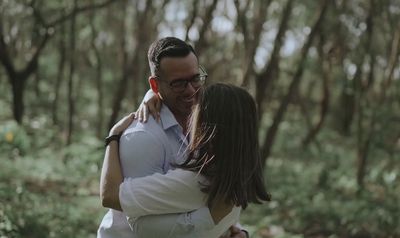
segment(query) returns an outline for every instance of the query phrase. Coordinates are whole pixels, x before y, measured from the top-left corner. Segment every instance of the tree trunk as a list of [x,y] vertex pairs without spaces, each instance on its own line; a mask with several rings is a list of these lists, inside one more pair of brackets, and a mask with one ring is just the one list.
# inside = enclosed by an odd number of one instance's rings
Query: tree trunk
[[213,18],[213,13],[215,9],[218,2],[218,0],[213,0],[211,4],[206,8],[204,17],[202,18],[203,22],[203,24],[200,29],[199,32],[199,38],[195,43],[195,49],[197,54],[200,55],[201,55],[202,52],[207,45],[207,38],[205,34],[209,29],[209,27]]
[[245,10],[240,10],[240,5],[238,0],[235,0],[238,18],[238,23],[242,29],[242,34],[244,38],[245,47],[246,51],[245,58],[245,64],[243,77],[241,85],[245,87],[249,86],[250,79],[254,74],[254,67],[253,67],[255,55],[260,41],[261,35],[263,31],[263,26],[265,22],[267,15],[268,8],[271,2],[271,1],[262,0],[257,2],[261,5],[254,7],[254,16],[252,30],[252,34],[248,34],[249,30],[247,26],[246,15],[246,11],[249,4],[249,1],[246,2]]
[[[364,97],[367,88],[363,82],[362,77],[358,77],[355,81],[356,104],[358,113],[357,118],[357,181],[359,189],[363,189],[364,185],[364,180],[366,172],[368,152],[370,143],[373,133],[373,129],[375,122],[375,112],[370,120],[368,128],[364,126],[366,119],[365,115],[364,110],[368,101],[368,99]],[[373,34],[374,26],[373,24],[375,7],[374,0],[370,0],[369,8],[369,12],[366,21],[367,26],[366,35],[366,39],[364,48],[365,52],[370,52],[370,70],[368,78],[368,81],[374,81],[374,63],[375,65],[374,55],[372,47]],[[364,100],[366,103],[362,104]],[[361,68],[361,63],[359,67]],[[360,68],[360,73],[362,70]]]
[[262,102],[264,101],[265,93],[272,80],[275,80],[278,76],[280,56],[280,51],[283,45],[284,39],[285,34],[288,27],[288,24],[291,13],[292,8],[293,0],[288,0],[283,12],[278,32],[274,41],[274,47],[267,65],[266,65],[261,73],[256,76],[256,102],[258,106],[259,111],[259,118],[261,119],[264,110],[263,109]]
[[103,137],[104,131],[103,133],[104,115],[103,111],[104,103],[103,86],[102,61],[101,56],[99,50],[96,45],[97,30],[95,26],[94,19],[95,19],[94,15],[94,11],[90,15],[90,19],[89,23],[91,28],[91,49],[93,50],[96,60],[95,66],[94,80],[96,84],[97,94],[97,117],[96,135],[99,139]]
[[40,83],[41,79],[40,72],[39,68],[35,71],[34,76],[34,92],[37,99],[41,99],[40,98],[42,94],[40,92]]
[[[109,129],[113,126],[117,119],[121,108],[121,103],[125,96],[127,87],[128,79],[134,75],[140,77],[144,77],[144,67],[140,68],[139,62],[143,66],[143,61],[147,61],[145,51],[146,53],[148,42],[149,44],[150,33],[146,33],[149,29],[153,29],[153,21],[148,18],[155,17],[151,14],[154,10],[151,0],[147,0],[145,9],[142,13],[138,12],[136,20],[137,27],[137,31],[135,33],[135,42],[138,42],[135,47],[134,54],[131,61],[128,58],[125,40],[121,37],[121,42],[120,46],[122,54],[122,76],[113,100],[113,110],[108,123],[108,127]],[[134,78],[136,86],[138,85],[140,80],[145,80],[141,78]],[[124,35],[126,32],[125,26],[122,31],[121,35]],[[163,5],[164,6],[170,1],[164,0]],[[139,86],[135,90],[139,90]]]
[[[121,109],[122,100],[123,100],[126,94],[128,79],[131,72],[130,68],[136,67],[136,65],[128,63],[128,55],[126,47],[126,42],[125,38],[126,34],[126,27],[123,22],[121,25],[120,40],[121,38],[120,45],[120,51],[122,56],[121,69],[121,78],[114,96],[112,104],[112,112],[107,126],[110,130],[117,120],[119,113]],[[126,1],[122,4],[123,12],[123,20],[126,15]],[[141,30],[140,25],[142,21],[139,18],[139,12],[137,12],[138,18],[137,25]],[[136,35],[141,34],[140,30],[136,31]],[[134,53],[137,54],[138,49],[136,47]],[[145,9],[149,9],[147,4]]]
[[384,99],[386,96],[387,90],[391,84],[393,80],[394,71],[398,65],[399,56],[400,52],[400,23],[398,23],[396,29],[394,33],[392,42],[391,43],[391,47],[387,69],[385,71],[385,80],[383,80],[382,85],[382,94],[383,94],[382,98]]
[[58,46],[59,52],[59,58],[58,69],[56,78],[56,82],[54,90],[55,96],[54,95],[54,100],[52,104],[52,116],[54,126],[59,124],[58,113],[58,105],[60,94],[60,89],[64,73],[65,64],[66,60],[66,56],[65,35],[65,24],[62,24],[61,26],[59,42]]
[[[75,7],[73,11],[67,14],[61,16],[49,23],[45,22],[43,17],[37,9],[33,1],[30,5],[34,19],[33,20],[42,26],[37,29],[43,27],[47,32],[42,36],[40,42],[39,40],[31,39],[34,48],[36,48],[31,59],[27,63],[25,67],[21,70],[16,70],[11,57],[10,58],[9,50],[4,40],[2,20],[0,23],[0,61],[6,71],[12,88],[12,92],[17,94],[13,96],[13,106],[13,110],[14,118],[18,123],[22,122],[24,110],[24,92],[19,90],[25,90],[25,84],[27,79],[36,72],[38,65],[39,57],[43,49],[52,35],[46,30],[55,27],[72,18],[77,14],[85,12],[90,10],[103,8],[117,1],[113,0],[108,0],[101,3],[93,5],[88,5],[80,7]],[[36,33],[35,37],[40,36],[40,34]]]
[[25,83],[26,79],[25,79],[20,75],[16,74],[18,75],[10,76],[8,77],[13,77],[12,80],[13,103],[13,112],[14,118],[17,122],[19,124],[23,123],[22,122],[24,110],[23,96],[24,96]]
[[265,163],[270,154],[273,143],[280,124],[282,120],[288,106],[293,96],[297,90],[299,83],[300,83],[306,59],[310,47],[311,47],[314,37],[318,32],[329,3],[329,0],[324,0],[319,10],[317,18],[306,41],[301,50],[301,55],[299,63],[295,74],[289,87],[288,93],[286,95],[283,99],[273,119],[273,123],[268,130],[265,136],[264,143],[261,150],[262,157]]
[[[70,33],[69,31],[70,36],[69,41],[70,51],[69,60],[70,66],[69,70],[68,87],[68,124],[67,141],[67,145],[70,145],[72,142],[72,136],[74,128],[75,108],[74,86],[74,82],[75,60],[75,30],[76,18],[75,14],[74,14],[71,19],[70,28]],[[77,0],[74,0],[74,9],[76,9],[77,5]]]
[[199,4],[199,0],[193,0],[192,9],[192,13],[191,11],[190,18],[186,26],[185,41],[188,41],[189,39],[189,32],[194,23],[197,16],[198,16],[198,12],[199,8],[198,6]]
[[307,147],[311,141],[313,141],[318,133],[322,127],[326,117],[329,107],[330,96],[329,87],[329,77],[331,74],[329,63],[327,60],[323,51],[323,47],[324,41],[322,35],[321,38],[320,43],[318,49],[320,59],[321,76],[323,81],[322,86],[323,96],[320,103],[320,114],[318,122],[311,129],[302,141],[302,143],[303,147]]
[[22,123],[24,111],[24,95],[25,85],[28,78],[37,70],[38,64],[38,58],[44,47],[47,43],[50,36],[46,34],[38,46],[32,57],[23,69],[18,71],[16,70],[9,53],[8,52],[7,46],[4,40],[3,29],[2,22],[0,22],[0,61],[4,67],[6,71],[9,81],[11,85],[13,94],[13,115],[18,124]]

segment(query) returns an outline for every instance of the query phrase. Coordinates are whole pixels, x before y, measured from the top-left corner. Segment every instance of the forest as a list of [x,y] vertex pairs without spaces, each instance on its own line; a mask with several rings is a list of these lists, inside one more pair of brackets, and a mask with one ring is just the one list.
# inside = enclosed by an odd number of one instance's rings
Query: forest
[[104,152],[104,139],[112,125],[125,115],[136,110],[149,87],[147,51],[151,43],[161,37],[174,36],[192,44],[208,74],[207,85],[217,82],[229,83],[246,88],[256,100],[260,120],[259,141],[265,169],[264,177],[273,201],[261,205],[253,204],[243,211],[240,222],[253,238],[341,237],[356,238],[393,238],[400,236],[400,0],[305,0],[301,1],[287,0],[83,0],[57,1],[33,0],[0,0],[0,237],[96,237],[96,231],[107,210],[101,206],[99,195],[99,181]]

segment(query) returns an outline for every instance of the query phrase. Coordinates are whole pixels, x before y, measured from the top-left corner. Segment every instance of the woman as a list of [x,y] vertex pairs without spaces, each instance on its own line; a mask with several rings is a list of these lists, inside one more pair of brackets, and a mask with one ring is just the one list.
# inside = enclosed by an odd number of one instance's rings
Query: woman
[[[115,193],[115,202],[107,207],[122,211],[121,204],[129,204],[134,209],[122,210],[131,217],[130,224],[137,223],[139,217],[154,215],[151,208],[143,209],[139,200],[153,199],[152,192],[157,193],[157,197],[163,196],[164,200],[154,200],[159,215],[159,206],[165,206],[164,214],[186,212],[200,208],[204,203],[209,209],[215,226],[210,230],[199,231],[202,237],[218,237],[239,219],[240,209],[245,209],[249,202],[259,203],[270,199],[264,187],[262,175],[263,171],[258,146],[258,123],[255,103],[251,96],[245,90],[235,86],[224,84],[215,84],[205,89],[193,111],[190,122],[190,132],[191,138],[188,151],[188,157],[184,163],[175,165],[176,169],[164,175],[158,174],[141,178],[123,180],[117,150],[105,155],[108,170],[103,172],[108,175],[108,186],[118,188]],[[133,114],[119,121],[112,129],[111,134],[119,134],[133,121]],[[183,187],[179,186],[179,181],[190,181],[191,186]],[[176,199],[176,194],[183,194],[177,201],[169,202],[172,193]],[[134,194],[131,199],[120,201],[124,194]],[[147,188],[140,187],[145,183]]]

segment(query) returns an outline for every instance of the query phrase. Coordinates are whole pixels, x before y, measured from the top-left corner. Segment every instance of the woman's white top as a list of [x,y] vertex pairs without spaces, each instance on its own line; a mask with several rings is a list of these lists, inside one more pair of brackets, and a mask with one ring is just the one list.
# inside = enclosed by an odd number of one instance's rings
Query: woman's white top
[[[156,234],[157,229],[163,230],[161,226],[167,226],[171,224],[175,224],[176,216],[170,216],[175,221],[168,221],[169,217],[168,214],[175,213],[184,213],[196,210],[203,215],[198,217],[206,222],[202,227],[193,227],[196,232],[196,237],[218,237],[228,230],[230,226],[238,222],[241,209],[235,206],[230,213],[226,216],[217,224],[209,224],[212,218],[204,219],[205,215],[211,216],[206,205],[207,195],[200,191],[202,184],[206,184],[207,180],[203,176],[190,171],[178,169],[168,171],[165,175],[157,173],[149,176],[132,179],[127,177],[120,186],[119,198],[123,212],[129,217],[128,221],[134,231],[149,230],[140,228],[140,219],[153,219],[147,215],[164,214],[165,218],[161,219],[161,223],[159,218],[157,224],[152,234]],[[149,233],[147,237],[151,237],[149,231],[144,231]],[[190,237],[183,234],[181,237]],[[191,217],[192,220],[198,218],[196,217]],[[197,224],[201,224],[200,220]],[[191,233],[191,237],[195,237]],[[144,223],[149,224],[149,222]]]

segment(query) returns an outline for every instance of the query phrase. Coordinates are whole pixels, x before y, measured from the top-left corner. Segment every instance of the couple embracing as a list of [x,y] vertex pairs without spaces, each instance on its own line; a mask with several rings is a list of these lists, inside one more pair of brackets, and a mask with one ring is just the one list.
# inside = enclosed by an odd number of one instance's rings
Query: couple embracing
[[196,53],[190,45],[174,37],[167,37],[156,41],[149,47],[148,56],[151,74],[149,81],[151,91],[146,95],[142,109],[151,111],[154,117],[148,117],[147,121],[135,120],[135,114],[124,117],[110,131],[106,141],[106,149],[101,176],[100,189],[102,204],[110,209],[103,219],[98,230],[97,238],[134,237],[234,237],[238,238],[249,236],[238,223],[241,210],[246,208],[249,203],[259,203],[271,199],[264,186],[263,173],[258,144],[258,122],[255,101],[244,89],[229,84],[216,84],[204,87],[207,75],[204,69],[199,65]]

